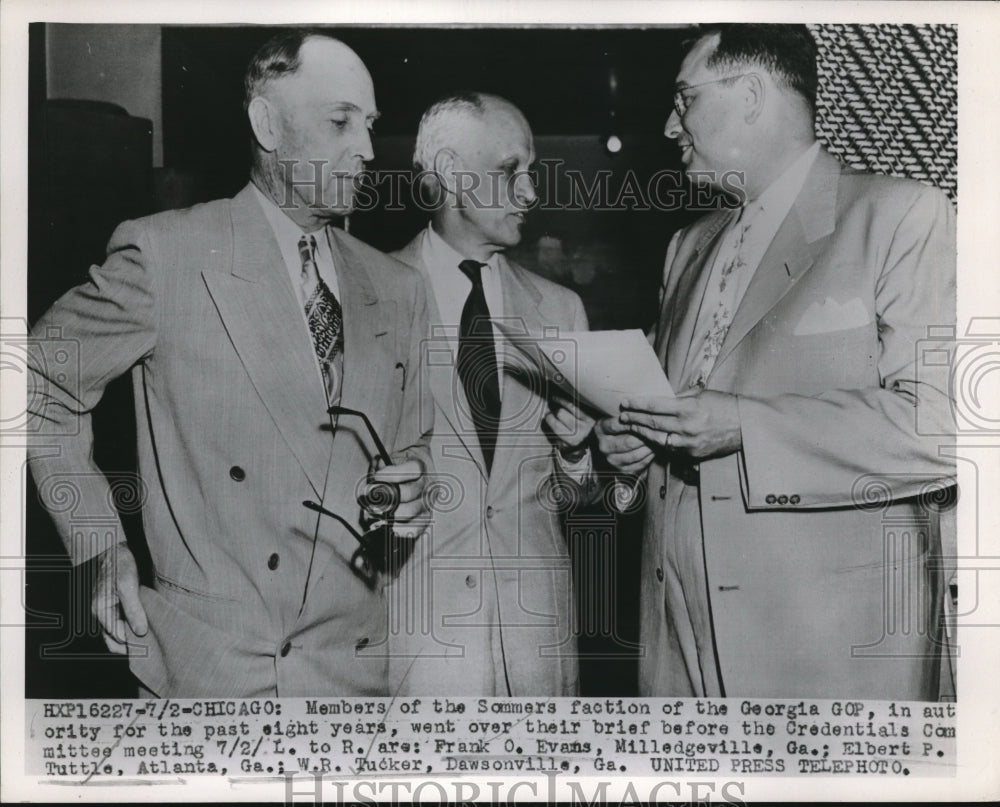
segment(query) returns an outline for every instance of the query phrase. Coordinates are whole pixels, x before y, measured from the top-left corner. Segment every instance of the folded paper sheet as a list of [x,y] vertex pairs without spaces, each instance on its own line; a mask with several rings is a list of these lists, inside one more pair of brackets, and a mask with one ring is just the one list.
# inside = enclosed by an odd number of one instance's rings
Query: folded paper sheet
[[518,319],[494,319],[494,324],[514,351],[503,350],[505,366],[540,376],[555,384],[571,397],[606,415],[617,415],[622,401],[629,398],[657,396],[670,396],[674,394],[657,357],[641,330],[559,332],[557,328],[543,333],[528,332]]

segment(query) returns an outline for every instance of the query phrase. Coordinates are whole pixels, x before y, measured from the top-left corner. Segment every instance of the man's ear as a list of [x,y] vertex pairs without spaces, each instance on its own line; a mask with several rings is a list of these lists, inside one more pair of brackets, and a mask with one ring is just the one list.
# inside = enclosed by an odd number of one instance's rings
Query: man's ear
[[751,125],[759,118],[763,111],[767,87],[758,73],[750,73],[744,77],[745,96],[745,122]]
[[456,181],[455,172],[460,169],[461,163],[457,154],[451,149],[445,148],[438,151],[435,156],[433,169],[444,193],[456,195]]
[[248,116],[254,136],[260,147],[267,152],[273,152],[277,146],[280,138],[279,116],[278,111],[271,102],[261,96],[255,96],[248,106]]

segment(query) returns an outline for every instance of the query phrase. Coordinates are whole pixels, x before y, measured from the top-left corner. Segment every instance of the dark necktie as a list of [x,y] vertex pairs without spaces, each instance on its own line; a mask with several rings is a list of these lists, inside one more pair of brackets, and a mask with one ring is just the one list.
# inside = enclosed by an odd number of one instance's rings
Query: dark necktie
[[457,370],[466,393],[488,473],[492,467],[499,425],[500,409],[500,396],[496,353],[489,309],[486,302],[482,281],[482,268],[486,265],[473,260],[464,260],[459,265],[460,270],[469,277],[473,285],[462,311],[457,358]]
[[322,372],[329,403],[334,404],[340,399],[344,347],[342,308],[335,296],[319,275],[316,262],[316,243],[314,235],[301,237],[298,246],[302,267],[301,281],[305,306],[305,311],[313,343]]

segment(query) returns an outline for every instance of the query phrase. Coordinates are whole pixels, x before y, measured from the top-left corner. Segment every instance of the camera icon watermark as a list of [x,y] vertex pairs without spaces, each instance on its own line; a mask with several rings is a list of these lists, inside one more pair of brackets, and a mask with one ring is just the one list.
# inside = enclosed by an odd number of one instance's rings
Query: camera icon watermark
[[[475,402],[488,398],[487,386],[493,381],[492,374],[498,372],[497,382],[503,394],[502,406],[495,424],[496,430],[507,439],[536,435],[544,446],[542,422],[549,409],[549,401],[556,392],[575,403],[575,395],[569,392],[577,375],[578,351],[576,341],[563,335],[559,327],[546,327],[539,331],[530,329],[521,317],[494,318],[494,333],[477,337],[495,346],[496,364],[484,361],[468,370],[464,381],[458,367],[459,325],[432,324],[431,334],[421,345],[421,355],[427,372],[421,375],[421,384],[429,384],[440,405],[443,395],[449,411],[455,415],[450,424],[461,438],[478,439]],[[436,424],[432,411],[421,412],[420,427],[426,431]],[[509,377],[517,383],[504,384]]]
[[[941,516],[957,507],[958,489],[952,480],[908,473],[866,474],[857,479],[851,492],[856,508],[879,515],[881,531],[881,556],[871,565],[871,573],[881,575],[881,635],[866,643],[852,645],[851,652],[853,658],[877,658],[957,656],[957,649],[942,633],[946,592],[943,572],[950,562],[942,555],[945,547],[954,546],[954,538],[943,533],[955,525]],[[925,642],[913,641],[922,636]]]
[[[78,340],[64,338],[60,327],[50,326],[43,331],[29,334],[26,321],[20,318],[3,318],[0,322],[0,385],[9,390],[17,375],[25,379],[26,395],[23,401],[8,393],[0,397],[0,429],[4,434],[44,436],[52,431],[45,409],[49,402],[60,397],[77,400],[79,391],[73,387],[78,383],[81,367],[80,346]],[[60,428],[59,435],[75,434],[80,427],[77,419],[67,432]]]
[[956,434],[1000,434],[1000,317],[975,317],[970,320],[964,337],[959,337],[953,326],[931,326],[926,339],[917,340],[917,377],[920,383],[947,393],[951,403],[953,423],[942,423],[934,407],[918,406],[916,412],[918,434],[929,436],[952,436]]

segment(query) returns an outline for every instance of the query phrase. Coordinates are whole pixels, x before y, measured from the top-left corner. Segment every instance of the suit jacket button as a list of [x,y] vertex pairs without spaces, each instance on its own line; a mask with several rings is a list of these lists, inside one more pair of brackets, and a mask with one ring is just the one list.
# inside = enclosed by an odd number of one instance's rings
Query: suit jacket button
[[269,569],[273,571],[277,569],[279,565],[280,559],[278,553],[274,553],[270,555],[267,564]]
[[363,637],[358,640],[356,645],[356,649],[360,650],[368,646],[370,641],[369,637]]
[[664,577],[664,573],[662,568],[658,567],[655,572],[658,581],[663,583]]
[[494,514],[494,509],[491,505],[486,508],[486,514],[487,518],[492,518]]
[[230,468],[229,472],[231,479],[237,482],[241,482],[245,480],[246,474],[244,470],[239,466],[235,465]]
[[772,505],[777,503],[777,497],[773,494],[768,494],[765,498],[766,504]]
[[777,503],[780,505],[785,505],[789,503],[789,497],[786,495],[782,495],[778,497]]
[[281,646],[280,655],[285,658],[289,653],[292,646],[290,641],[286,641],[282,647]]
[[477,583],[473,575],[466,575],[465,582],[466,586],[471,589],[476,587]]
[[789,503],[793,505],[797,505],[801,502],[800,496],[796,494],[789,497]]
[[659,496],[661,499],[665,499],[666,493],[666,487],[665,485],[661,485],[659,489]]

